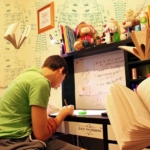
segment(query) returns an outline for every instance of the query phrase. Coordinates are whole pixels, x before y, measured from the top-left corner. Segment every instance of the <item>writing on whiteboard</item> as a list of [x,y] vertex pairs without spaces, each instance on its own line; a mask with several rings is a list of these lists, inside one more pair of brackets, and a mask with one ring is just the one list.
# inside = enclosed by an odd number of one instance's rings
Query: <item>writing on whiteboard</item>
[[[125,85],[125,78],[124,55],[122,50],[118,50],[116,51],[92,56],[76,59],[74,60],[75,76],[75,86],[76,104],[76,108],[83,109],[101,109],[105,108],[105,105],[106,95],[110,93],[109,89],[112,84],[116,82],[117,82],[121,83]],[[82,87],[89,87],[87,91],[81,92]]]

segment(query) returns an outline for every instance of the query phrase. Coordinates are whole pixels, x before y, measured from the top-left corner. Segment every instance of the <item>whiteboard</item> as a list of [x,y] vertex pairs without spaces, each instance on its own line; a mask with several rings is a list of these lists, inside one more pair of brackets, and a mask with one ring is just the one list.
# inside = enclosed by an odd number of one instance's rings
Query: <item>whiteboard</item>
[[125,73],[124,54],[122,50],[117,50],[115,51],[101,54],[85,57],[74,59],[74,63],[75,83],[75,95],[76,109],[106,109],[106,104],[105,106],[106,99],[106,95],[111,92],[109,91],[110,87],[113,83],[118,82],[124,85],[126,85]]

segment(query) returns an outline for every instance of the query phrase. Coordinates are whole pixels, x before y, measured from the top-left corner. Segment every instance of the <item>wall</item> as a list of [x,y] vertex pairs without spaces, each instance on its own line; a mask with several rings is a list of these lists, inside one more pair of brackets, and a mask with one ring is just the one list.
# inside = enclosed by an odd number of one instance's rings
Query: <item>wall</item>
[[[103,24],[110,18],[115,18],[120,24],[123,20],[124,16],[126,10],[130,8],[135,10],[140,7],[147,9],[147,6],[150,2],[150,0],[138,0],[134,1],[124,0],[108,0],[104,1],[94,0],[54,0],[55,6],[55,28],[43,33],[39,35],[37,33],[37,10],[42,7],[51,2],[52,1],[46,0],[33,0],[29,1],[21,0],[0,0],[0,16],[1,20],[0,27],[0,96],[3,91],[12,80],[14,78],[24,70],[34,65],[41,66],[45,58],[50,55],[55,54],[59,54],[59,44],[55,45],[51,44],[49,37],[50,33],[55,39],[59,40],[60,38],[59,28],[59,24],[63,24],[68,25],[73,28],[74,28],[82,21],[89,23],[94,26],[99,33],[101,33],[103,28]],[[22,23],[22,28],[25,28],[29,23],[32,27],[28,37],[25,42],[19,50],[14,49],[12,45],[3,38],[3,36],[8,26],[14,22],[18,21]],[[57,90],[53,90],[52,93],[51,100],[55,101],[57,105],[61,106],[61,87]]]

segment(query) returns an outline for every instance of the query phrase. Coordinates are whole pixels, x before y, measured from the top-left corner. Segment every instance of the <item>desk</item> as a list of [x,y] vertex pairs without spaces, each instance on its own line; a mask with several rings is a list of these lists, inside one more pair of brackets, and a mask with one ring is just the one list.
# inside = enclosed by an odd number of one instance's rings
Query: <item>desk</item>
[[[103,139],[104,149],[105,150],[109,150],[109,143],[116,144],[118,143],[114,140],[109,140],[108,135],[108,126],[110,126],[110,123],[108,117],[103,117],[100,115],[80,115],[76,116],[69,116],[65,118],[64,122],[64,126],[66,126],[63,130],[64,133],[67,133],[75,135],[80,135],[79,132],[83,135],[84,132],[86,134],[83,136],[91,137],[94,135],[91,135],[86,132],[88,130],[84,129],[86,128],[90,129],[88,131],[94,126],[94,131],[97,131],[94,136],[95,137],[96,135],[96,138]],[[55,117],[57,115],[53,115],[52,113],[51,117]],[[99,138],[98,136],[99,133]]]

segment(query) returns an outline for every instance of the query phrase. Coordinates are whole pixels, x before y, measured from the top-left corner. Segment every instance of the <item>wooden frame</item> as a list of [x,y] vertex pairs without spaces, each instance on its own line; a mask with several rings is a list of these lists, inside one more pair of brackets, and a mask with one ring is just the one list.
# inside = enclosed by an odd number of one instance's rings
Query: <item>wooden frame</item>
[[54,28],[54,2],[51,2],[51,3],[39,9],[37,12],[38,28],[38,34],[39,34],[48,30],[52,28]]

